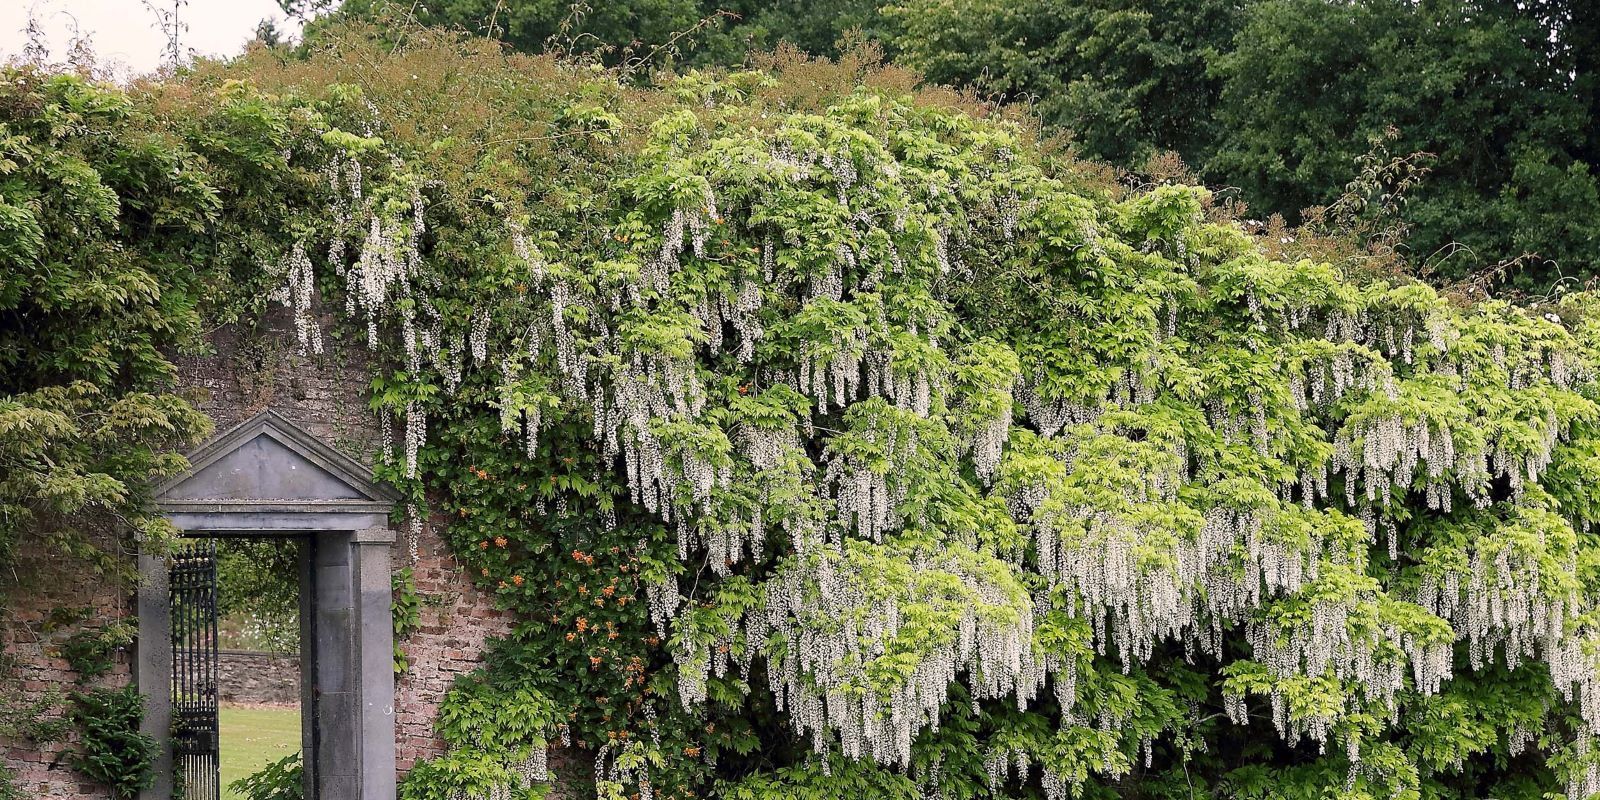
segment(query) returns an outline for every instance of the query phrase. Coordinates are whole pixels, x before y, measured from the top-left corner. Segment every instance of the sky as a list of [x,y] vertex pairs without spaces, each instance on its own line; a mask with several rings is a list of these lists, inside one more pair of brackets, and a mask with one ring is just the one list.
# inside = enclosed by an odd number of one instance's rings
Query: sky
[[[157,23],[157,17],[143,0],[0,0],[0,63],[19,56],[26,42],[25,31],[30,15],[38,21],[53,60],[65,57],[75,27],[87,34],[97,54],[121,76],[151,72],[161,63],[166,40]],[[293,31],[297,26],[287,22],[276,0],[179,0],[179,20],[188,27],[182,38],[183,47],[200,55],[229,56],[240,53],[262,19],[270,18],[278,21],[280,30]],[[176,0],[151,0],[156,5],[171,11]]]

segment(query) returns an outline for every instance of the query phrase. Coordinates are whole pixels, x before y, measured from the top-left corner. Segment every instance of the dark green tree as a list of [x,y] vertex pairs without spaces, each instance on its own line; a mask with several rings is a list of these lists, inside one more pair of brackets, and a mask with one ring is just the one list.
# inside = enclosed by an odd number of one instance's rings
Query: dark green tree
[[900,0],[884,10],[894,24],[903,60],[937,83],[972,84],[1004,99],[1031,104],[1047,122],[1070,129],[1086,155],[1128,165],[1142,162],[1158,149],[1178,151],[1190,159],[1202,158],[1214,148],[1219,135],[1212,113],[1221,84],[1207,69],[1210,54],[1227,49],[1241,21],[1240,0],[1092,0],[1075,4],[1046,0],[962,0],[958,2]]
[[1399,131],[1393,150],[1431,152],[1430,172],[1403,213],[1412,228],[1412,260],[1447,281],[1525,254],[1538,254],[1510,279],[1526,288],[1543,291],[1563,276],[1592,276],[1600,267],[1600,197],[1593,172],[1595,102],[1592,87],[1593,39],[1592,12],[1573,3],[1473,2],[1270,0],[1252,5],[1231,51],[1214,59],[1214,74],[1224,82],[1216,117],[1221,133],[1206,170],[1211,179],[1239,186],[1260,211],[1288,213],[1333,201],[1351,175],[1351,165],[1388,126]]
[[1592,171],[1597,157],[1595,72],[1600,28],[1593,6],[1572,0],[1444,2],[1397,0],[1164,0],[1154,3],[1101,0],[1084,3],[900,0],[888,10],[904,60],[938,82],[963,84],[1036,105],[1046,121],[1071,131],[1085,154],[1138,169],[1155,150],[1175,150],[1213,184],[1238,186],[1257,215],[1280,213],[1295,222],[1305,208],[1329,204],[1344,195],[1376,140],[1393,153],[1425,153],[1430,173],[1399,213],[1413,233],[1409,257],[1418,268],[1444,281],[1460,280],[1507,262],[1517,262],[1506,278],[1523,288],[1545,292],[1564,276],[1592,277],[1600,266],[1593,252],[1600,230],[1600,200]]
[[867,38],[885,38],[877,0],[783,0],[774,3],[757,0],[511,0],[443,0],[430,4],[397,3],[392,0],[344,0],[340,3],[312,0],[279,0],[288,14],[318,15],[309,28],[312,39],[338,21],[398,20],[449,28],[500,39],[515,51],[530,53],[553,51],[597,56],[611,65],[637,59],[654,64],[670,62],[701,65],[741,63],[748,52],[787,43],[813,54],[833,54],[840,39],[847,31],[858,30]]

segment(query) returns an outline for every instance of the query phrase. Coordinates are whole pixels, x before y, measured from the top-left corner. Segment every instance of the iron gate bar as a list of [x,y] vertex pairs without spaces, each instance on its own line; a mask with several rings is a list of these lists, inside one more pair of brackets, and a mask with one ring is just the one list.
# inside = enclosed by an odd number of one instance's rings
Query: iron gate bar
[[171,632],[173,661],[172,706],[173,741],[176,771],[183,800],[220,800],[218,691],[217,686],[218,634],[216,548],[214,540],[205,539],[175,550],[170,569]]

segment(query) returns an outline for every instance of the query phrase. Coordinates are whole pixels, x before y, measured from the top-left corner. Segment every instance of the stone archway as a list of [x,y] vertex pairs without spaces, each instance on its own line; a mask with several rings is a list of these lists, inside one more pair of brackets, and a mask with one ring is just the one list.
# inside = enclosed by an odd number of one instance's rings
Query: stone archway
[[[394,800],[396,773],[390,550],[396,537],[386,524],[397,495],[372,481],[370,470],[268,409],[209,441],[188,456],[192,467],[157,488],[157,505],[178,529],[191,536],[301,536],[309,546],[302,548],[302,750],[307,780],[307,797],[319,800]],[[165,557],[141,554],[136,680],[149,705],[143,729],[164,745],[155,786],[141,794],[141,800],[168,800],[172,787],[172,673],[171,624]]]

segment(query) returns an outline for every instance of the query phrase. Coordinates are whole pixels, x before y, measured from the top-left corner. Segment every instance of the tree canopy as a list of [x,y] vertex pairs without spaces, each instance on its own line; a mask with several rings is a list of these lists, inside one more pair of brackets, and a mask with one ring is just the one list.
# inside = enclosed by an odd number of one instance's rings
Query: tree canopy
[[[1052,2],[1048,0],[835,0],[813,3],[748,3],[741,0],[629,0],[595,5],[460,0],[426,4],[418,19],[500,37],[522,52],[568,49],[646,55],[668,40],[676,63],[741,65],[752,52],[783,42],[826,55],[849,33],[878,43],[933,82],[967,87],[1036,109],[1046,123],[1071,133],[1083,155],[1141,171],[1156,153],[1175,152],[1209,185],[1236,188],[1257,217],[1280,213],[1296,224],[1305,208],[1333,203],[1357,175],[1356,161],[1379,141],[1395,155],[1420,154],[1429,174],[1408,197],[1401,216],[1412,230],[1407,252],[1413,268],[1445,284],[1500,271],[1489,280],[1544,295],[1565,277],[1580,284],[1600,272],[1600,193],[1594,172],[1600,156],[1596,63],[1600,55],[1600,12],[1582,0],[1426,2],[1407,0],[1193,0]],[[386,0],[346,0],[333,18],[378,18],[396,7]],[[688,36],[673,38],[719,10],[735,15]]]

